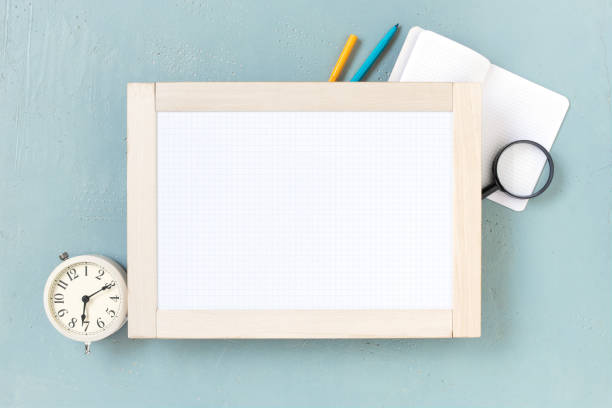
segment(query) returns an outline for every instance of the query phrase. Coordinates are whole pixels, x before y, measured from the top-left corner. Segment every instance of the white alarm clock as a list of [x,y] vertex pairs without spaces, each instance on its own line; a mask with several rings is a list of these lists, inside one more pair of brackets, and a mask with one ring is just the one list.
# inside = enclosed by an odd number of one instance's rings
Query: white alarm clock
[[53,326],[63,335],[73,340],[85,343],[85,349],[88,354],[91,342],[103,339],[118,331],[125,323],[127,319],[127,294],[126,275],[124,270],[118,263],[106,257],[97,255],[84,255],[70,258],[64,253],[60,258],[64,260],[51,272],[44,289],[44,307],[48,318]]

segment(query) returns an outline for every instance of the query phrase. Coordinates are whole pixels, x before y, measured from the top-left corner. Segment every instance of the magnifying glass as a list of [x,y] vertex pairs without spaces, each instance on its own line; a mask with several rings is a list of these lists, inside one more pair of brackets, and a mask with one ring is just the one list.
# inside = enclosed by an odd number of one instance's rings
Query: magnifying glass
[[[529,199],[540,195],[548,188],[552,181],[554,173],[554,165],[553,160],[550,154],[543,146],[536,142],[529,140],[517,140],[507,145],[500,150],[495,157],[492,164],[492,169],[494,180],[491,184],[482,189],[482,200],[497,191],[501,191],[510,196],[519,199]],[[541,160],[538,156],[542,157],[541,155],[546,158],[546,162],[548,165],[548,176],[544,184],[532,191],[524,191],[526,188],[516,181],[517,170],[525,163],[529,166],[539,167]]]

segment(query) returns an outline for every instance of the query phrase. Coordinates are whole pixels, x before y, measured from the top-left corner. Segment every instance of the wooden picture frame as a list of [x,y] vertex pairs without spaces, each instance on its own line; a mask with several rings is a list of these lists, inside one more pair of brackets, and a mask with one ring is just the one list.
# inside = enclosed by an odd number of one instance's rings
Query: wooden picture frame
[[[481,91],[478,83],[340,83],[130,83],[127,87],[127,222],[128,334],[129,338],[377,338],[480,337],[481,318]],[[380,111],[453,112],[454,146],[453,237],[454,241],[453,306],[452,310],[157,310],[157,113],[165,111]]]

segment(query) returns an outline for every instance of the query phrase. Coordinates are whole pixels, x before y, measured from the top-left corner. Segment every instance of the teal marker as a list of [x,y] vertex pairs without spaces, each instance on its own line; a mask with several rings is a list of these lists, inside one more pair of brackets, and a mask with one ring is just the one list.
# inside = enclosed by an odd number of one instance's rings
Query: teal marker
[[399,24],[397,24],[392,27],[380,41],[359,69],[356,74],[352,77],[351,82],[360,81],[367,72],[371,67],[382,52],[386,47],[398,29]]

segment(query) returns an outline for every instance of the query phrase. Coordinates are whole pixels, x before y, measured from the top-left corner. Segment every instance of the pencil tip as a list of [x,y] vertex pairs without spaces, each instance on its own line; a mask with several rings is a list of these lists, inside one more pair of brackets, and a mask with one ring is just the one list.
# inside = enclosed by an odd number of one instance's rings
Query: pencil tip
[[399,25],[399,23],[395,24],[395,27],[398,27]]

